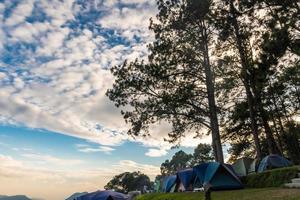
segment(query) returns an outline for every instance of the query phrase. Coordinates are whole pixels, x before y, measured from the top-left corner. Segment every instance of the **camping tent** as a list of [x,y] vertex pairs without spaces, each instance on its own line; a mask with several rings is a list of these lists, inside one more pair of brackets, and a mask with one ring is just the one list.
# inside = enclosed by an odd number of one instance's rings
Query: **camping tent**
[[75,193],[71,195],[71,196],[66,199],[67,200],[76,200],[79,199],[77,198],[86,194],[88,194],[88,192],[83,192],[81,193],[77,192],[79,193]]
[[107,190],[108,191],[98,191],[86,194],[86,195],[81,196],[76,199],[78,200],[128,200],[129,198],[128,196],[121,193],[116,192]]
[[192,190],[192,186],[195,176],[194,172],[192,168],[188,168],[190,169],[185,169],[178,172],[177,173],[178,180],[179,184],[179,189],[177,190],[182,191],[187,191]]
[[161,190],[161,180],[160,179],[156,179],[154,183],[154,191],[156,192],[160,192]]
[[175,190],[176,185],[177,177],[176,175],[172,175],[167,177],[166,177],[163,182],[163,192],[174,192]]
[[227,166],[226,165],[215,162],[211,162],[209,163],[204,163],[200,165],[194,167],[193,169],[196,176],[194,185],[197,186],[202,186],[202,187],[207,184],[210,184],[212,189],[214,190],[235,189],[239,189],[243,188],[243,186],[239,179],[231,169]]
[[266,170],[271,169],[285,167],[292,165],[292,163],[290,161],[283,157],[275,154],[271,154],[263,158],[259,165],[258,170],[258,172],[262,172]]
[[[253,172],[255,172],[255,164],[254,159],[245,157],[241,158],[237,160],[236,161],[232,166],[235,172],[238,176],[245,176],[250,173]],[[253,167],[253,165],[254,166],[254,170]],[[254,161],[254,165],[253,164]]]

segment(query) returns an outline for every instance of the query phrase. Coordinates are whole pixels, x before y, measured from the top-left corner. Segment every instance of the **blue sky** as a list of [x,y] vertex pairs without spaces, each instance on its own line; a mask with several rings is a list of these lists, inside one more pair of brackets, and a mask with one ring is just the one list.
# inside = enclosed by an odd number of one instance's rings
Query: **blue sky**
[[[0,0],[0,186],[0,194],[25,194],[29,196],[53,200],[62,199],[74,192],[91,191],[103,188],[105,184],[113,175],[126,171],[140,170],[152,178],[159,173],[160,163],[171,156],[177,150],[170,150],[172,146],[163,140],[170,129],[169,125],[163,122],[150,127],[151,137],[133,139],[126,134],[127,127],[119,112],[105,95],[106,90],[111,87],[114,79],[109,71],[110,67],[121,63],[126,59],[145,58],[147,54],[146,45],[153,40],[153,35],[148,30],[149,18],[154,17],[157,11],[155,1],[137,0],[14,0]],[[182,148],[189,153],[200,141],[209,143],[209,139],[193,139],[194,134],[190,133],[182,141]]]

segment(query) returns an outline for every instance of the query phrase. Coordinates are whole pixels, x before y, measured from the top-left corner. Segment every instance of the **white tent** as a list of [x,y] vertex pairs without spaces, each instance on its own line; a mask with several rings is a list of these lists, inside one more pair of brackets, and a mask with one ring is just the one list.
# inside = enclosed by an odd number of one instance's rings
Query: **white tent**
[[246,176],[247,174],[255,172],[255,160],[251,158],[243,157],[244,158],[237,159],[235,163],[232,166],[234,170],[238,176]]

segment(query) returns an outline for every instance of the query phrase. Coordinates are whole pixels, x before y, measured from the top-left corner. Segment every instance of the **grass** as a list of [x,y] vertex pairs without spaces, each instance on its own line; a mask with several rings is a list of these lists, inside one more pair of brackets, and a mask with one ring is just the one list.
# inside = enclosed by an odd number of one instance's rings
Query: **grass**
[[[212,200],[300,200],[300,189],[295,189],[275,188],[265,188],[261,189],[246,189],[242,190],[226,191],[212,192]],[[184,193],[173,193],[163,194],[165,193],[148,194],[137,197],[136,200],[204,200],[204,193],[200,192],[195,193],[191,192]]]

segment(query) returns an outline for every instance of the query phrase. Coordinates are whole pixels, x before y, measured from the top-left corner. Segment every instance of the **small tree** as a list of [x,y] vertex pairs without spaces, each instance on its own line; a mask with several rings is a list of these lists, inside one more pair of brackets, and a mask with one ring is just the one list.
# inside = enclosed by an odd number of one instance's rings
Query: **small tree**
[[185,152],[181,150],[177,152],[176,152],[170,161],[168,160],[161,164],[161,174],[164,176],[174,174],[179,170],[187,168],[191,166],[191,161],[193,156],[190,154],[185,153]]
[[149,189],[151,186],[150,178],[146,175],[138,171],[139,172],[125,172],[120,174],[113,177],[113,179],[108,182],[104,187],[106,189],[112,190],[112,189],[119,192],[128,193],[129,191],[133,191],[137,190],[139,191],[143,191],[144,186],[147,186]]
[[213,160],[213,158],[211,145],[205,144],[200,143],[195,149],[192,157],[191,166],[192,166],[206,162],[214,161]]

